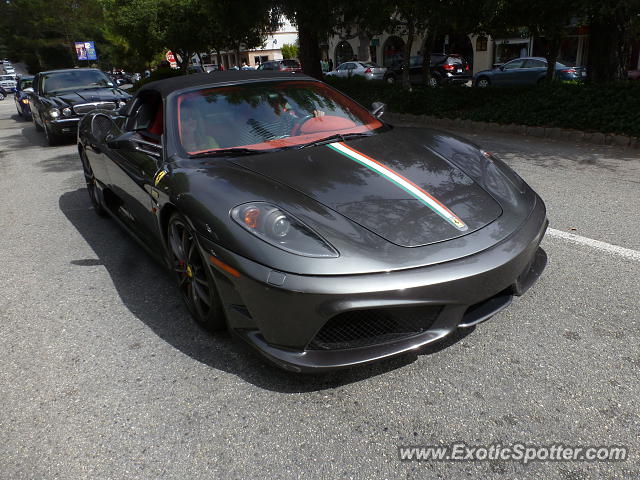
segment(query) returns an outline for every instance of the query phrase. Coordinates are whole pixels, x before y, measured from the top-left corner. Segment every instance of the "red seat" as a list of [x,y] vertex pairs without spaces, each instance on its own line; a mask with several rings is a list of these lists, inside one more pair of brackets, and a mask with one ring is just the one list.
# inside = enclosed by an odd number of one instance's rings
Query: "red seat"
[[156,135],[161,136],[163,132],[163,112],[161,104],[157,111],[154,119],[152,123],[148,129],[148,132]]

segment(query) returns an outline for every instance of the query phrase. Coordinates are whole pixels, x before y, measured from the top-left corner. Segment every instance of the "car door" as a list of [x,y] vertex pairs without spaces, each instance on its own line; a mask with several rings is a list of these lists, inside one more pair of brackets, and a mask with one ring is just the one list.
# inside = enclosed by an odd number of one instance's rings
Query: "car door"
[[148,91],[143,98],[138,97],[124,126],[117,134],[108,136],[104,148],[108,149],[111,160],[107,166],[111,190],[119,200],[118,204],[113,206],[114,213],[129,226],[152,248],[156,247],[155,240],[159,234],[157,222],[153,209],[155,205],[152,196],[155,186],[155,180],[162,167],[163,141],[163,105],[159,97]]
[[527,59],[524,63],[523,67],[522,78],[522,84],[536,84],[541,77],[542,79],[545,75],[547,70],[547,62],[537,59]]
[[419,84],[423,83],[423,75],[422,62],[423,60],[421,56],[412,56],[410,58],[409,71],[410,83],[415,84]]
[[519,58],[504,64],[495,71],[493,82],[496,85],[517,85],[523,82],[523,70],[524,59]]
[[332,72],[332,76],[343,77],[345,76],[346,70],[346,64],[344,63],[342,64],[341,64]]

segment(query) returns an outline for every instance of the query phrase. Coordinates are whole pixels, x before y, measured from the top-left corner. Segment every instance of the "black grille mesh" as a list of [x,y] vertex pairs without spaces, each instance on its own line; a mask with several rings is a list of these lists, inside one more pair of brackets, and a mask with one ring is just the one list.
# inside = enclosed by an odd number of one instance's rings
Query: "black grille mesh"
[[410,337],[427,331],[433,324],[442,309],[442,306],[423,306],[419,307],[407,307],[382,309],[359,310],[344,312],[330,319],[321,329],[310,343],[308,349],[346,349],[386,343],[395,340]]

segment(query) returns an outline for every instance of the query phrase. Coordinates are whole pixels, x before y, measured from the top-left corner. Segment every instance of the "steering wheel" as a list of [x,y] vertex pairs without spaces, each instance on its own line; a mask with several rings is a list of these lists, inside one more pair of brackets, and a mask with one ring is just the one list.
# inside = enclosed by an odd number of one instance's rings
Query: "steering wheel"
[[292,130],[292,135],[296,135],[300,134],[301,127],[308,121],[315,117],[315,115],[313,114],[307,114],[297,119],[296,120],[294,127]]

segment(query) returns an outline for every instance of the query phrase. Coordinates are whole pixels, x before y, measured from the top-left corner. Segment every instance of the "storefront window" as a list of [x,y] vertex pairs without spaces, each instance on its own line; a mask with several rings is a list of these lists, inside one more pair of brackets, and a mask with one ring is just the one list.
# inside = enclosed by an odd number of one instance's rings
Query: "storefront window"
[[404,48],[405,42],[399,37],[395,36],[391,36],[385,41],[383,49],[383,66],[389,67],[389,66],[400,63],[402,61],[404,52]]
[[495,53],[495,57],[494,64],[503,64],[513,59],[523,57],[528,55],[529,42],[526,40],[519,42],[502,43],[498,40],[496,44]]

